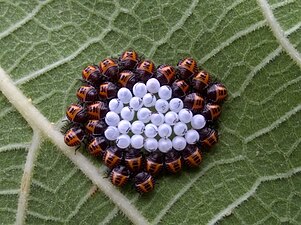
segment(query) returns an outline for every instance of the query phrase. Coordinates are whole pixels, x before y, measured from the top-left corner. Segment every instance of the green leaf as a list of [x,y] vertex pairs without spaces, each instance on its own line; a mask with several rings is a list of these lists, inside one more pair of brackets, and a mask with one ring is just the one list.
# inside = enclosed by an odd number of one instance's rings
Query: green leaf
[[[33,1],[11,1],[5,0],[0,2],[0,65],[10,76],[14,83],[10,85],[0,70],[0,124],[0,224],[44,224],[123,224],[140,223],[135,218],[145,219],[151,223],[170,224],[300,224],[301,180],[301,102],[301,31],[301,2],[297,0],[269,0],[249,1],[245,0],[163,1]],[[145,196],[140,196],[130,186],[122,190],[123,196],[113,187],[114,197],[97,190],[97,186],[103,187],[102,181],[97,182],[78,160],[82,156],[69,153],[65,147],[59,147],[59,140],[44,134],[53,132],[53,126],[46,126],[50,120],[59,129],[67,105],[76,100],[74,94],[79,84],[82,69],[88,64],[95,63],[108,56],[115,56],[127,48],[135,49],[143,56],[154,60],[156,64],[167,63],[176,64],[179,59],[190,55],[198,61],[200,66],[207,70],[226,85],[230,93],[229,99],[223,106],[223,111],[220,121],[220,141],[210,152],[205,154],[201,167],[192,171],[184,171],[180,176],[166,176],[159,179],[154,192]],[[105,173],[100,163],[84,153],[89,160],[86,167],[99,170],[97,176],[104,180]],[[49,120],[39,124],[40,118],[30,113],[31,107],[18,107],[22,105],[27,106],[32,104]],[[12,90],[15,84],[30,101],[19,101],[17,91],[6,97],[6,90]],[[115,204],[119,198],[133,203],[133,211],[122,208],[126,203]],[[131,213],[138,216],[131,217]]]

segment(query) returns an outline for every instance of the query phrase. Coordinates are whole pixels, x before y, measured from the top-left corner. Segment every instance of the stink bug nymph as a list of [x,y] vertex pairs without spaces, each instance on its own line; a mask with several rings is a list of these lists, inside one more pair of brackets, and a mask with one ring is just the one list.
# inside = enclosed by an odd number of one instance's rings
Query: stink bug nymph
[[106,130],[107,126],[108,125],[104,122],[100,120],[89,120],[85,127],[86,132],[93,135],[103,135],[105,130]]
[[148,156],[146,158],[146,171],[151,174],[154,175],[158,174],[163,168],[163,156],[161,152],[153,152]]
[[103,160],[106,166],[112,169],[113,168],[118,165],[119,165],[122,159],[122,150],[120,149],[116,146],[110,146],[105,152],[103,156]]
[[110,58],[107,58],[100,62],[99,65],[100,73],[101,73],[105,76],[109,78],[109,79],[113,81],[117,81],[118,80],[118,76],[119,70],[117,62],[114,62],[116,61]]
[[129,171],[125,166],[119,165],[112,170],[110,174],[110,179],[113,184],[120,187],[125,185],[128,181],[130,176],[130,172]]
[[204,98],[200,95],[196,93],[191,93],[186,96],[184,100],[184,107],[190,109],[192,112],[197,113],[201,112],[204,106]]
[[178,70],[181,78],[183,79],[187,79],[189,78],[198,72],[197,63],[193,58],[186,58],[182,60],[178,63]]
[[172,89],[172,93],[173,97],[176,97],[181,98],[187,95],[189,90],[189,85],[183,80],[177,80],[174,82],[173,83],[171,87]]
[[118,89],[116,85],[111,82],[105,82],[101,84],[99,88],[99,97],[102,99],[111,99],[116,97],[117,95]]
[[125,70],[131,70],[135,68],[139,61],[137,52],[128,50],[128,51],[123,52],[119,59],[119,63],[122,69]]
[[138,77],[132,72],[128,70],[124,70],[126,71],[122,71],[119,75],[119,78],[118,83],[121,87],[125,87],[129,89],[132,89],[135,84],[139,81]]
[[140,149],[138,149],[130,148],[129,150],[125,152],[125,159],[124,157],[126,167],[132,172],[137,172],[141,171],[143,164],[143,157],[141,152]]
[[90,65],[86,67],[82,72],[82,78],[89,83],[94,85],[98,85],[100,82],[100,71],[98,67],[99,66],[92,65]]
[[145,172],[139,172],[135,177],[135,186],[136,190],[140,193],[147,193],[153,190],[154,189],[155,181],[153,177],[149,174]]
[[169,172],[173,173],[177,173],[181,171],[182,167],[182,158],[179,152],[174,150],[171,150],[165,154],[165,167]]
[[93,86],[89,85],[83,85],[78,89],[76,93],[77,97],[80,102],[90,102],[97,101],[98,99],[98,95],[97,91]]
[[98,120],[103,119],[109,110],[107,106],[104,102],[100,101],[96,102],[94,102],[94,103],[87,106],[87,110],[88,118],[91,120]]
[[219,105],[215,104],[206,104],[201,114],[207,119],[205,120],[212,121],[218,119],[219,115],[220,117],[221,111],[221,107]]
[[198,92],[202,92],[209,84],[211,80],[211,78],[208,72],[203,70],[201,71],[193,77],[192,82],[192,87]]
[[161,65],[157,68],[156,77],[159,82],[160,82],[161,86],[164,85],[170,84],[174,81],[175,77],[176,71],[173,66],[167,65]]
[[93,137],[88,144],[88,145],[87,149],[90,154],[94,156],[101,156],[107,148],[108,147],[108,143],[106,139],[103,137]]
[[200,137],[199,142],[198,144],[202,147],[206,149],[208,149],[212,147],[212,146],[218,142],[218,134],[216,130],[208,127],[202,128],[199,132]]
[[202,160],[201,152],[200,151],[198,147],[194,145],[187,145],[185,149],[181,152],[185,163],[188,167],[195,167],[199,166]]
[[207,92],[207,97],[210,102],[216,103],[220,103],[224,101],[227,96],[227,90],[223,84],[219,83],[215,83],[208,87]]
[[149,60],[145,60],[141,62],[140,62],[137,67],[135,72],[138,74],[140,80],[144,82],[148,82],[146,81],[153,77],[155,70],[155,66],[153,62]]
[[80,105],[76,104],[72,104],[67,108],[66,115],[67,117],[70,122],[81,123],[85,123],[88,119],[87,115],[87,111]]
[[79,127],[73,127],[67,131],[64,136],[64,142],[69,146],[77,146],[81,144],[84,139],[85,135],[84,131]]

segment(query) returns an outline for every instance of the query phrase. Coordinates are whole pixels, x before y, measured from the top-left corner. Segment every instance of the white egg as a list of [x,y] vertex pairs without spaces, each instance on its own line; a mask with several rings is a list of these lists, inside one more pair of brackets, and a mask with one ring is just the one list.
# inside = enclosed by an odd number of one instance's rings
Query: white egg
[[105,121],[108,126],[117,126],[120,121],[120,118],[118,114],[112,111],[111,111],[107,113],[105,117]]
[[151,94],[152,93],[147,93],[143,98],[143,105],[146,107],[153,107],[155,105],[156,101],[156,99],[155,95]]
[[179,151],[183,150],[186,146],[186,139],[183,137],[178,136],[174,137],[172,141],[172,145],[175,150]]
[[158,146],[158,141],[154,138],[146,138],[144,144],[145,151],[146,150],[150,152],[157,150]]
[[193,115],[192,111],[186,108],[185,108],[181,110],[180,111],[178,114],[180,121],[184,123],[188,123],[192,121],[191,120],[193,116]]
[[121,120],[118,124],[118,129],[121,134],[125,134],[129,132],[131,129],[131,123],[127,120]]
[[163,85],[165,86],[161,86],[159,89],[158,94],[161,99],[168,100],[172,97],[172,90],[170,86],[168,85]]
[[110,99],[109,106],[110,111],[111,111],[115,112],[119,114],[124,106],[122,102],[120,101],[121,100],[116,98],[111,100]]
[[170,111],[166,113],[165,116],[165,123],[169,124],[170,125],[174,125],[179,121],[178,114],[172,111]]
[[119,136],[116,140],[116,144],[119,148],[124,149],[128,147],[129,147],[129,146],[131,142],[131,137],[130,139],[129,135],[123,134]]
[[137,115],[138,120],[142,121],[144,123],[148,123],[150,120],[151,115],[151,111],[147,108],[142,108],[138,110]]
[[195,144],[199,139],[199,134],[196,130],[190,129],[190,131],[189,129],[185,135],[186,142],[189,144]]
[[155,126],[159,126],[164,123],[165,118],[163,114],[161,113],[153,113],[151,116],[151,120],[152,124],[157,125]]
[[155,110],[156,108],[157,112],[162,113],[166,113],[169,109],[169,105],[167,101],[163,99],[158,99],[155,104]]
[[171,126],[165,123],[161,125],[160,125],[158,129],[158,133],[160,137],[165,138],[169,137],[169,135],[170,137],[172,133],[172,129]]
[[141,134],[143,133],[145,128],[145,124],[141,121],[134,121],[131,126],[132,133],[137,134]]
[[136,149],[141,149],[143,146],[144,139],[142,135],[133,135],[131,138],[131,146]]
[[133,97],[131,91],[128,89],[124,87],[123,87],[121,88],[120,88],[117,94],[118,100],[119,98],[121,102],[125,103],[129,103],[131,98]]
[[133,109],[127,106],[125,107],[121,110],[121,117],[125,120],[132,121],[134,117],[135,113]]
[[120,134],[118,129],[116,127],[110,126],[108,127],[107,128],[104,133],[105,137],[109,140],[112,141],[117,139],[119,135]]
[[166,138],[161,138],[158,143],[158,147],[161,152],[165,153],[169,152],[172,148],[172,141],[170,139]]
[[159,81],[156,78],[153,78],[149,79],[146,83],[147,91],[151,93],[157,93],[159,91],[160,85]]
[[174,98],[170,100],[169,105],[170,110],[177,113],[180,112],[181,108],[182,110],[184,105],[182,100],[178,98]]
[[146,137],[150,138],[154,138],[158,133],[158,128],[153,124],[147,124],[145,127],[144,133]]
[[133,87],[133,94],[138,97],[141,98],[147,93],[147,88],[145,84],[141,82],[136,83]]
[[202,129],[206,124],[206,120],[204,116],[199,114],[195,115],[194,115],[191,120],[191,126],[195,129]]
[[186,124],[182,122],[179,122],[175,124],[173,128],[174,132],[177,136],[184,136],[188,129],[187,125]]
[[143,102],[142,98],[138,97],[134,97],[130,100],[129,105],[133,110],[138,111],[141,107],[142,109],[143,103]]

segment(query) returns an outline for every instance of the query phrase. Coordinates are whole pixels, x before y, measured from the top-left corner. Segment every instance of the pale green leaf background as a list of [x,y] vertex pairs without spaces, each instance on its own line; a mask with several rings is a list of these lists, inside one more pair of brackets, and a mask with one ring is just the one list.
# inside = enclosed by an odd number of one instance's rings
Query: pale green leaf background
[[[17,1],[1,0],[0,5],[0,66],[8,73],[16,84],[49,121],[59,125],[67,105],[76,100],[75,95],[82,69],[90,63],[97,63],[105,57],[115,55],[130,47],[146,57],[153,59],[156,64],[165,63],[176,64],[179,59],[188,56],[195,58],[201,67],[207,70],[226,85],[230,94],[228,101],[224,104],[220,124],[220,140],[210,153],[206,153],[201,168],[191,171],[185,171],[180,175],[160,178],[154,192],[146,196],[140,196],[131,187],[121,190],[150,223],[169,224],[301,224],[301,63],[291,57],[266,19],[266,13],[256,0],[246,0],[138,1],[94,1],[59,0],[41,1]],[[18,202],[25,161],[31,145],[36,155],[27,206],[25,210],[25,224],[129,224],[133,223],[100,191],[93,192],[97,189],[88,178],[46,138],[34,135],[34,131],[1,93],[0,101],[0,224],[15,224],[18,208]],[[287,38],[288,42],[297,52],[301,52],[301,0],[268,0],[268,4],[281,30],[280,37]],[[91,158],[96,166],[101,164]]]

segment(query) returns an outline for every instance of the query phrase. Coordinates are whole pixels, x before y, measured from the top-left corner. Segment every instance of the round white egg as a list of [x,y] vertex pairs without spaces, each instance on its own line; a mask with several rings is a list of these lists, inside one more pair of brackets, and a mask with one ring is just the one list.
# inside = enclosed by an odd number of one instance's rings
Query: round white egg
[[169,105],[167,101],[163,99],[158,99],[155,104],[155,110],[156,108],[157,112],[165,114],[163,113],[166,113],[169,109]]
[[158,141],[154,138],[146,138],[144,144],[145,151],[146,150],[150,152],[157,150],[158,146]]
[[135,113],[133,109],[127,106],[125,107],[121,110],[121,114],[120,112],[122,118],[125,120],[132,121],[134,117]]
[[120,88],[117,94],[118,100],[119,98],[121,102],[125,103],[129,103],[132,97],[133,97],[131,91],[128,89],[124,87],[123,87],[121,88]]
[[121,120],[118,124],[118,129],[121,134],[127,134],[131,129],[131,123],[127,120]]
[[173,128],[174,132],[177,136],[184,136],[188,129],[187,125],[186,124],[182,122],[179,122],[175,124]]
[[180,136],[177,136],[173,138],[172,143],[173,148],[178,151],[182,151],[186,146],[187,142],[186,144],[186,140],[185,138]]
[[165,153],[169,152],[172,148],[172,141],[170,139],[166,138],[161,138],[158,143],[158,148],[161,152]]
[[186,142],[189,144],[194,144],[198,141],[200,137],[199,138],[199,134],[196,130],[190,129],[190,131],[189,129],[185,135]]
[[143,98],[143,105],[146,107],[153,107],[155,105],[156,101],[156,99],[155,95],[151,94],[152,93],[147,93]]
[[136,83],[133,87],[133,94],[138,97],[141,98],[147,93],[147,88],[145,84],[141,82]]
[[137,115],[138,120],[142,121],[144,123],[148,123],[150,120],[151,115],[151,111],[147,108],[142,108],[138,110]]
[[130,100],[129,105],[133,110],[138,111],[141,107],[142,109],[143,103],[143,102],[142,98],[138,97],[134,97]]
[[119,136],[118,137],[116,140],[116,144],[119,148],[124,149],[128,147],[129,147],[129,146],[131,142],[131,137],[130,139],[129,135],[123,134]]
[[161,99],[168,100],[172,97],[172,90],[170,86],[168,85],[163,85],[165,86],[161,86],[159,89],[158,94]]
[[153,94],[158,92],[160,87],[160,85],[159,81],[155,78],[153,78],[149,79],[146,83],[146,87],[148,92],[153,93]]
[[145,128],[145,124],[141,121],[134,121],[131,126],[131,129],[132,133],[137,134],[141,134],[143,133]]
[[152,124],[155,124],[153,125],[159,126],[164,123],[165,118],[163,114],[161,113],[156,112],[158,113],[153,113],[151,116],[151,120]]
[[143,146],[144,139],[142,135],[133,135],[131,138],[131,146],[136,149],[141,149]]
[[107,113],[105,117],[105,121],[108,126],[117,126],[120,121],[120,118],[118,114],[112,111],[111,111]]
[[109,106],[110,111],[112,111],[119,114],[124,106],[124,104],[120,101],[121,100],[116,98],[111,100],[110,99]]
[[107,139],[111,141],[116,140],[118,138],[119,134],[120,134],[118,129],[116,127],[110,126],[108,127],[107,128],[104,133],[104,135],[106,138]]
[[165,116],[165,123],[169,124],[170,125],[174,125],[179,121],[178,114],[172,111],[170,111],[166,113]]
[[165,123],[161,125],[158,128],[158,132],[159,136],[163,138],[167,138],[167,137],[171,136],[172,132],[172,130],[171,126]]
[[202,129],[206,124],[206,120],[204,116],[199,114],[195,115],[194,115],[191,120],[191,126],[195,129]]
[[174,98],[170,100],[169,105],[170,110],[177,113],[180,112],[181,108],[182,110],[184,105],[182,100],[178,98]]
[[185,108],[181,110],[180,111],[178,114],[180,121],[184,123],[190,123],[193,116],[193,115],[192,111],[186,108]]
[[156,126],[153,124],[147,124],[145,127],[144,133],[146,137],[150,138],[154,138],[158,133],[158,129],[157,126]]

